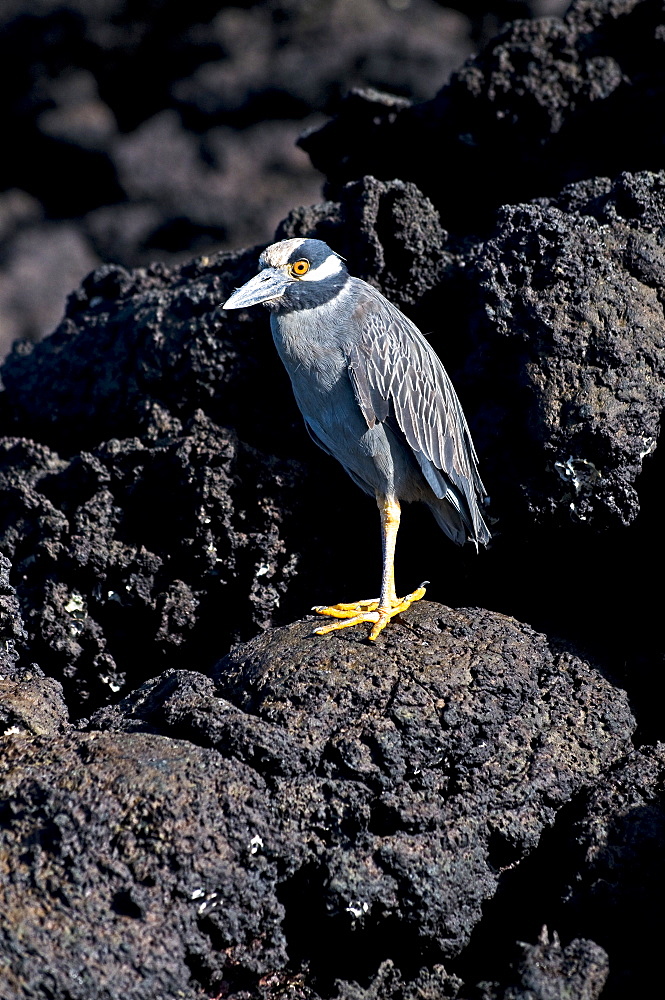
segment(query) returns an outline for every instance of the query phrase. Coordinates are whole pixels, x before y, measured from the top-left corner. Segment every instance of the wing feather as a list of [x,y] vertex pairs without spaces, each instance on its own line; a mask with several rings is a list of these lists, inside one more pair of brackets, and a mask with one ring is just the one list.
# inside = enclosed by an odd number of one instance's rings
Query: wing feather
[[392,413],[407,442],[415,454],[425,477],[437,496],[446,499],[458,508],[475,540],[487,542],[489,535],[478,505],[486,494],[479,474],[476,454],[465,417],[452,384],[439,358],[414,324],[370,285],[355,278],[359,300],[353,318],[361,336],[349,346],[348,360],[349,372],[358,404],[369,427],[387,420]]

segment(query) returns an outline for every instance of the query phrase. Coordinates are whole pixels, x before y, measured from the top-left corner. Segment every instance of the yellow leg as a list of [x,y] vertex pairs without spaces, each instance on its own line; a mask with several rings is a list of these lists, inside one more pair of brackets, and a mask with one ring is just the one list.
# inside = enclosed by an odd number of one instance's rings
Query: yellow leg
[[400,521],[400,504],[395,498],[376,496],[381,516],[382,538],[382,581],[380,598],[330,606],[317,606],[311,609],[318,613],[340,620],[315,630],[315,634],[321,635],[364,622],[373,623],[369,638],[373,642],[394,616],[408,609],[413,602],[421,599],[425,593],[424,584],[402,599],[397,598],[394,579],[394,560],[396,540]]

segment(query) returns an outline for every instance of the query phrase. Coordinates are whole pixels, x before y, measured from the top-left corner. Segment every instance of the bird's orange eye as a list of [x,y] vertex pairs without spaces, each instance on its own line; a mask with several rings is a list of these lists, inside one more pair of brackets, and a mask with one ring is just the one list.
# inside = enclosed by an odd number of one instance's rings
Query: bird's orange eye
[[309,271],[310,267],[310,263],[307,260],[303,259],[294,263],[291,268],[292,273],[296,276],[301,277]]

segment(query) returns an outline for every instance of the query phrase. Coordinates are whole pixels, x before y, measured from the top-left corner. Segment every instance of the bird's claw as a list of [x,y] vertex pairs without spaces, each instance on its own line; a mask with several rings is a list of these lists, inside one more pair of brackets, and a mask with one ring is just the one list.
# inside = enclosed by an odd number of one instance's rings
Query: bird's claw
[[396,599],[387,607],[380,607],[380,602],[377,598],[353,603],[342,603],[330,606],[316,606],[311,609],[319,614],[335,618],[340,620],[314,630],[313,634],[324,635],[337,630],[366,622],[373,624],[368,640],[374,641],[392,618],[406,610],[416,601],[420,600],[425,594],[425,585],[430,581],[426,581],[402,599]]
[[379,608],[380,598],[348,603],[340,603],[330,606],[315,606],[311,608],[312,611],[338,618],[350,618],[358,614],[364,613],[375,612]]

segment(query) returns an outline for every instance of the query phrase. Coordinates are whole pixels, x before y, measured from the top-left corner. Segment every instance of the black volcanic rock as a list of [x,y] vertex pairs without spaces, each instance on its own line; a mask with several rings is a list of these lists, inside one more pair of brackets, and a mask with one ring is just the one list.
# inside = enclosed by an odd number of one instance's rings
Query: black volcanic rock
[[[533,945],[521,943],[519,947],[520,954],[508,976],[510,984],[482,982],[470,991],[475,1000],[595,1000],[600,996],[607,977],[608,963],[606,952],[592,941],[577,938],[563,948],[556,934],[549,940],[547,929],[543,927],[538,943]],[[376,977],[364,988],[354,983],[339,982],[336,1000],[443,1000],[461,1000],[471,994],[459,977],[446,971],[444,966],[436,965],[429,969],[422,968],[414,979],[405,979],[392,961],[388,960],[382,964]]]
[[4,736],[51,735],[68,728],[68,712],[61,685],[50,676],[45,676],[43,671],[34,663],[27,665],[21,661],[19,651],[28,637],[24,625],[15,591],[9,580],[11,564],[5,555],[0,554],[0,734]]
[[[261,636],[236,650],[217,666],[219,692],[256,718],[298,733],[301,742],[315,756],[313,771],[324,787],[304,774],[288,789],[291,802],[311,802],[312,823],[321,824],[321,837],[354,835],[356,851],[330,853],[329,872],[310,875],[306,889],[321,908],[319,929],[310,918],[299,928],[306,955],[337,926],[346,936],[349,908],[356,905],[358,928],[351,927],[349,950],[415,965],[418,955],[450,959],[459,954],[481,914],[483,900],[494,893],[501,870],[527,855],[563,804],[603,766],[597,756],[627,749],[626,702],[580,659],[549,650],[541,635],[505,616],[470,609],[453,611],[422,602],[381,646],[360,646],[351,634],[340,633],[321,643],[310,635],[311,622]],[[576,734],[574,699],[591,699],[578,718],[586,720]]]
[[[662,846],[665,835],[665,744],[646,746],[635,752],[600,785],[584,796],[565,835],[562,850],[571,863],[561,891],[562,903],[558,915],[560,926],[568,932],[581,925],[613,956],[608,986],[616,996],[648,994],[660,980],[661,968],[658,911],[665,887],[665,867],[663,863]],[[642,957],[638,963],[632,958],[638,950]]]
[[16,649],[16,643],[24,641],[27,636],[14,588],[10,582],[11,563],[4,554],[0,554],[0,635],[1,639],[0,652],[2,672],[6,674],[12,674],[15,670],[19,655]]
[[19,343],[3,366],[4,397],[14,423],[69,455],[84,447],[118,436],[149,430],[154,438],[165,432],[152,408],[166,409],[180,420],[189,418],[202,406],[219,422],[228,424],[254,444],[262,437],[261,427],[270,435],[271,416],[284,401],[286,381],[263,376],[269,364],[274,368],[275,355],[263,311],[227,321],[220,307],[233,288],[253,272],[260,248],[233,256],[221,254],[173,268],[158,264],[133,271],[108,264],[92,274],[70,298],[65,318],[53,335],[39,345]]
[[443,325],[431,314],[431,292],[449,281],[453,260],[452,247],[435,208],[414,184],[400,181],[383,181],[367,176],[344,187],[337,202],[327,202],[293,210],[278,227],[276,240],[312,236],[329,243],[344,257],[351,273],[377,286],[392,301],[418,319],[420,315],[427,331]]
[[278,815],[266,794],[265,784],[253,770],[187,743],[143,734],[76,733],[65,737],[24,739],[14,736],[4,739],[1,771],[2,827],[0,834],[2,925],[0,929],[3,957],[0,990],[2,996],[89,1000],[93,996],[116,998],[184,997],[198,1000],[219,990],[224,979],[242,972],[255,977],[267,968],[282,967],[287,960],[282,929],[283,910],[274,888],[298,867],[301,852],[288,817]]
[[366,175],[414,181],[441,212],[444,225],[461,232],[488,224],[497,205],[554,193],[569,182],[596,176],[613,176],[622,170],[661,169],[665,154],[665,135],[661,110],[665,88],[664,16],[661,3],[639,0],[576,0],[565,17],[513,22],[462,68],[431,101],[404,108],[387,101],[382,109],[373,94],[353,93],[333,121],[301,140],[316,167],[327,176],[329,197],[337,198],[341,185]]
[[[286,499],[300,479],[296,466],[259,455],[198,412],[183,426],[165,412],[159,413],[161,437],[146,444],[137,439],[111,440],[66,462],[49,449],[20,440],[4,439],[0,475],[4,509],[4,547],[15,563],[29,634],[25,652],[65,685],[71,704],[96,705],[161,670],[165,662],[210,667],[230,635],[247,633],[270,621],[295,562],[286,550],[281,528],[286,510],[294,504]],[[243,480],[250,488],[243,501]]]
[[[483,402],[478,422],[485,444],[487,476],[497,489],[510,491],[501,506],[515,515],[526,501],[530,518],[609,525],[634,521],[640,509],[637,485],[645,461],[657,448],[665,388],[665,322],[663,318],[663,287],[665,283],[665,173],[622,174],[614,183],[600,179],[567,187],[556,199],[502,208],[492,237],[478,248],[468,278],[473,288],[477,350],[469,360],[474,392]],[[514,450],[516,425],[520,425],[520,447]]]
[[306,848],[299,867],[278,891],[285,908],[283,928],[292,961],[305,961],[325,996],[333,977],[361,981],[376,974],[381,962],[389,959],[410,978],[421,966],[459,958],[504,872],[518,866],[530,854],[562,808],[629,748],[632,722],[625,697],[578,657],[549,647],[545,637],[508,617],[472,609],[453,610],[422,601],[375,646],[360,644],[351,632],[313,638],[311,620],[268,632],[233,650],[215,669],[215,681],[187,672],[169,672],[93,717],[90,725],[118,732],[146,731],[206,746],[257,771],[300,831]]
[[521,944],[522,953],[514,968],[515,984],[504,987],[493,985],[480,989],[481,1000],[564,1000],[569,997],[579,1000],[596,1000],[602,993],[608,974],[609,965],[607,953],[591,940],[575,939],[566,947],[562,947],[556,933],[550,943],[546,928],[538,943],[533,945]]

